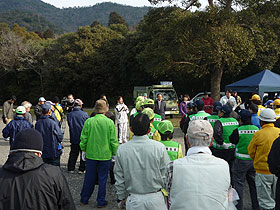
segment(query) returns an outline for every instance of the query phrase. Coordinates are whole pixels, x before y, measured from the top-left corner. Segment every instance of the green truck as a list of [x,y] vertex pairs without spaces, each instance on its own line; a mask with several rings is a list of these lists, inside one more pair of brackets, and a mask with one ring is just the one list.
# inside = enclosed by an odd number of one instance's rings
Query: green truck
[[151,99],[156,100],[157,96],[157,94],[161,93],[163,98],[163,100],[166,104],[166,108],[165,115],[170,115],[170,117],[173,117],[173,115],[179,114],[178,102],[178,98],[175,90],[172,84],[172,82],[161,82],[161,84],[159,85],[145,86],[135,86],[134,89],[133,95],[134,101],[139,96],[146,96]]

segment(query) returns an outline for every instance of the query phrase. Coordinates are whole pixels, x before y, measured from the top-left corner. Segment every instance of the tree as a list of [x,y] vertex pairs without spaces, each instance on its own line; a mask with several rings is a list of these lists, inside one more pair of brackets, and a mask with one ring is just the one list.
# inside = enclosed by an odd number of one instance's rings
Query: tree
[[127,28],[129,27],[125,20],[117,13],[115,12],[111,12],[109,16],[109,20],[108,25],[109,26],[112,24],[122,24],[126,26]]
[[43,33],[43,37],[46,39],[54,39],[55,37],[55,35],[52,30],[48,29]]

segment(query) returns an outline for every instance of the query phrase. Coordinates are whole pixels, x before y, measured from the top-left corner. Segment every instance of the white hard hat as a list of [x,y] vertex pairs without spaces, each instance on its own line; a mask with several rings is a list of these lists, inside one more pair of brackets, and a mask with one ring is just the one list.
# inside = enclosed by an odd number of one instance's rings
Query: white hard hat
[[274,111],[275,110],[273,110],[269,108],[266,109],[262,110],[264,111],[261,111],[259,118],[261,121],[268,122],[275,122],[276,120],[276,115]]
[[26,108],[23,106],[18,106],[16,109],[16,114],[18,114],[22,115],[26,113]]

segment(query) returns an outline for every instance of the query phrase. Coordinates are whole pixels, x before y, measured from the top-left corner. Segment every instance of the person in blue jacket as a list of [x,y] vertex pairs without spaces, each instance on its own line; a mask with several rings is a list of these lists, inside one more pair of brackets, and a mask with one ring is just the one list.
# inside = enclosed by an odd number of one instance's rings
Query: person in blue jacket
[[260,129],[261,129],[260,120],[259,121],[258,111],[258,107],[257,105],[252,103],[249,108],[249,110],[251,114],[251,120],[252,124],[256,126]]
[[43,138],[43,146],[42,157],[44,162],[52,165],[59,166],[60,166],[60,157],[62,153],[62,150],[61,143],[63,139],[63,135],[61,129],[56,121],[52,118],[51,117],[52,110],[51,109],[51,104],[46,102],[46,103],[41,106],[42,110],[42,115],[38,121],[35,125],[35,129],[39,131],[41,134]]
[[29,121],[24,118],[24,116],[26,112],[26,108],[23,106],[18,106],[16,110],[16,118],[15,116],[14,120],[10,121],[7,125],[2,131],[3,137],[6,138],[10,137],[10,147],[12,147],[14,140],[15,137],[17,133],[24,129],[31,128],[32,128],[32,126]]
[[74,107],[70,113],[68,114],[67,118],[70,134],[71,149],[69,154],[68,165],[68,172],[70,173],[74,173],[76,162],[79,155],[80,153],[80,160],[79,173],[84,173],[85,169],[85,161],[82,160],[82,152],[80,148],[80,137],[83,127],[84,123],[89,117],[89,116],[86,112],[82,111],[82,107],[83,103],[81,99],[76,99],[74,103]]

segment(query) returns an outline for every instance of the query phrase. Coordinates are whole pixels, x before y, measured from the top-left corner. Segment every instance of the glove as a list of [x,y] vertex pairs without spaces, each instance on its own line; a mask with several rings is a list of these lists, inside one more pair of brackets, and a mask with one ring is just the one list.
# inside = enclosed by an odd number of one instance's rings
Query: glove
[[121,209],[125,209],[126,205],[126,200],[125,199],[118,202],[118,208]]
[[86,152],[82,152],[82,160],[85,161],[86,161]]

